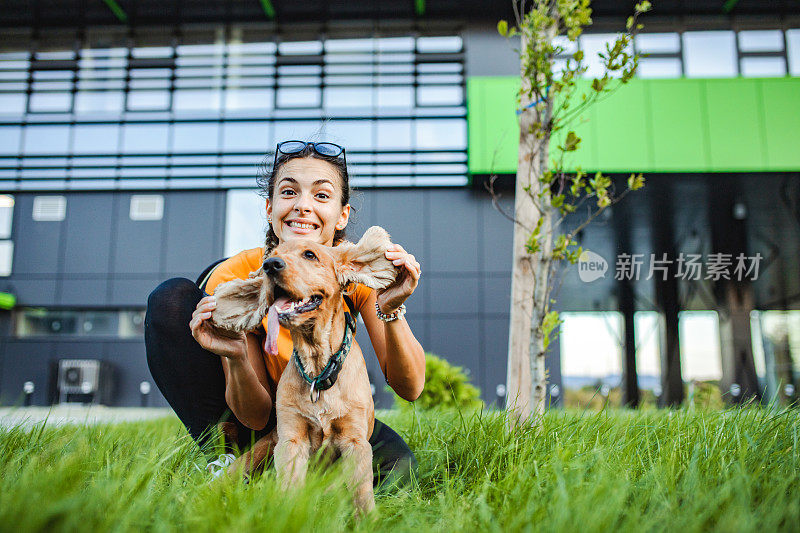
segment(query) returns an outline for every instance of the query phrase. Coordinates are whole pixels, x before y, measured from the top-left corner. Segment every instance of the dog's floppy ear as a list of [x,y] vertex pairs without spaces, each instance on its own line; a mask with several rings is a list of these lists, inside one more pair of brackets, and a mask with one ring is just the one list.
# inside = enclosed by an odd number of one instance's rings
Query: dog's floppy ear
[[214,294],[217,302],[216,309],[212,312],[211,321],[213,325],[223,330],[238,332],[255,330],[261,323],[268,310],[268,299],[270,291],[260,270],[246,280],[234,279],[219,285],[216,289]]
[[391,244],[390,236],[384,229],[378,226],[372,226],[364,234],[357,244],[346,242],[332,248],[332,252],[335,260],[337,276],[340,286],[345,287],[349,282],[359,283],[374,289],[380,289],[389,286],[397,278],[397,270],[391,261],[387,260],[384,254]]

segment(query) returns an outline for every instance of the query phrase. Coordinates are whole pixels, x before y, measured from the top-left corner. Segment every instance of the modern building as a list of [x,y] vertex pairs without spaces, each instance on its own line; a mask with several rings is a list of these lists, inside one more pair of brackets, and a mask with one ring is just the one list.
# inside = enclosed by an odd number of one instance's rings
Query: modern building
[[[356,239],[370,224],[382,225],[423,263],[423,282],[409,302],[407,320],[425,348],[467,369],[488,403],[503,398],[508,345],[513,224],[496,209],[482,184],[493,174],[505,185],[498,206],[512,211],[518,135],[515,111],[519,64],[513,44],[497,35],[496,21],[514,17],[509,4],[474,1],[345,2],[88,0],[0,0],[0,290],[7,310],[0,311],[0,402],[46,404],[80,392],[86,368],[71,371],[76,389],[58,389],[60,360],[102,361],[105,402],[114,405],[164,405],[145,364],[142,325],[147,295],[159,282],[176,275],[194,279],[212,261],[261,244],[264,227],[263,201],[253,190],[260,165],[271,160],[277,140],[319,138],[345,145],[355,194],[349,234]],[[567,320],[549,358],[552,400],[558,404],[565,383],[604,377],[624,387],[627,402],[636,404],[639,386],[659,389],[663,404],[681,401],[684,381],[702,377],[718,379],[732,399],[795,395],[800,357],[800,150],[800,15],[795,2],[657,2],[634,46],[645,56],[636,80],[591,110],[575,126],[585,139],[573,165],[618,176],[644,171],[649,182],[580,234],[581,244],[606,261],[606,277],[583,282],[576,267],[565,272],[557,303]],[[595,1],[595,25],[575,43],[562,43],[585,51],[591,78],[599,66],[590,60],[624,24],[632,3]],[[359,335],[380,405],[390,405],[368,338],[361,330]],[[639,278],[611,275],[626,257],[642,260]],[[677,267],[689,254],[700,255],[701,275],[687,278]],[[729,262],[728,277],[708,273],[711,254]],[[736,257],[756,258],[760,271],[735,273]],[[63,386],[67,370],[74,362],[60,365]]]

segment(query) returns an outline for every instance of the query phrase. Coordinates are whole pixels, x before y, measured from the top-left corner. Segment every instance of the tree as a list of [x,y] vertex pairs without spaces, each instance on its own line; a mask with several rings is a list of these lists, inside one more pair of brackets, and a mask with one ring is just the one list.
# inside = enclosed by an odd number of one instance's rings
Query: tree
[[[631,174],[624,192],[616,195],[611,178],[599,172],[590,177],[580,169],[568,171],[569,156],[579,148],[582,139],[568,127],[591,106],[629,82],[636,72],[639,56],[631,51],[634,36],[641,27],[639,16],[650,9],[650,2],[644,1],[635,6],[634,14],[627,19],[625,30],[598,55],[605,72],[585,84],[580,76],[587,71],[582,50],[572,54],[560,70],[554,69],[554,59],[566,50],[555,41],[559,35],[575,43],[585,27],[592,24],[589,0],[536,0],[526,13],[526,0],[514,0],[516,25],[510,28],[507,21],[498,22],[498,33],[507,38],[520,36],[521,81],[518,99],[520,134],[514,216],[506,215],[514,221],[514,245],[507,387],[508,408],[519,421],[537,421],[545,410],[547,374],[545,367],[545,354],[552,335],[556,334],[560,320],[557,312],[552,309],[557,267],[565,261],[575,264],[583,253],[574,236],[605,209],[645,184],[642,175]],[[567,216],[586,206],[586,215],[573,228],[561,232]],[[488,185],[497,209],[493,178]]]

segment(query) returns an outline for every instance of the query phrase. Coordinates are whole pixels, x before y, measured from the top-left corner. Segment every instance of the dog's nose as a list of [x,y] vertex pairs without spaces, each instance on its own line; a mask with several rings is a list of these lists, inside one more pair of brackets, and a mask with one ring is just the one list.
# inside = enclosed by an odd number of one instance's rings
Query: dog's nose
[[263,262],[263,268],[264,272],[268,275],[273,275],[278,273],[284,269],[286,265],[283,259],[276,257],[270,257]]

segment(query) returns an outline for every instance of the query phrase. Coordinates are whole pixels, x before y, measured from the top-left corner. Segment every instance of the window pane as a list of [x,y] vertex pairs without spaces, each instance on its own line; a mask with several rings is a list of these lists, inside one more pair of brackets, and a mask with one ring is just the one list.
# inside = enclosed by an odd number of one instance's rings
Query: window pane
[[218,152],[218,140],[219,125],[215,123],[191,123],[187,124],[174,124],[173,152]]
[[99,91],[97,92],[77,92],[75,100],[75,112],[78,113],[104,112],[109,113],[119,113],[123,110],[124,94],[122,91]]
[[235,122],[223,123],[223,151],[228,152],[242,152],[253,151],[261,153],[266,153],[274,149],[274,144],[270,135],[270,125],[265,123]]
[[27,97],[24,93],[0,93],[0,115],[21,115],[25,113],[25,109]]
[[685,72],[688,77],[733,77],[737,75],[735,35],[732,31],[711,31],[707,32],[687,32],[683,34]]
[[123,142],[122,151],[125,153],[166,153],[168,149],[168,136],[169,132],[167,124],[127,124],[123,126]]
[[742,31],[738,33],[739,48],[741,52],[754,52],[777,51],[782,51],[784,47],[783,38],[783,32],[780,30],[762,30],[758,31]]
[[277,107],[295,107],[314,108],[320,106],[321,94],[320,88],[285,88],[278,89],[277,98]]
[[188,110],[195,110],[218,111],[220,107],[220,100],[221,92],[217,90],[175,90],[173,100],[173,110],[177,111]]
[[7,239],[11,237],[13,218],[13,213],[15,201],[13,196],[7,195],[0,195],[0,239]]
[[780,57],[742,57],[741,64],[742,76],[749,77],[777,77],[786,75],[786,67],[785,60]]
[[20,137],[21,139],[22,128],[18,126],[0,126],[0,154],[11,155],[19,154],[20,150]]
[[415,125],[416,135],[416,148],[421,149],[462,149],[466,147],[466,120],[458,119],[432,120],[417,120]]
[[324,108],[372,107],[373,103],[373,89],[370,87],[326,87],[324,90]]
[[69,150],[69,126],[65,125],[54,125],[40,126],[27,126],[25,130],[23,153],[28,154],[66,154]]
[[636,36],[636,46],[638,51],[642,53],[680,53],[680,36],[676,33],[653,33],[651,34],[641,34]]
[[165,90],[153,91],[137,90],[129,92],[127,104],[129,110],[164,110],[169,108],[170,96],[169,91]]
[[435,53],[460,52],[462,48],[462,40],[460,36],[444,36],[440,37],[421,37],[417,39],[417,51],[423,53]]
[[229,110],[241,109],[268,110],[273,108],[274,92],[272,89],[227,89],[225,97],[225,108]]
[[616,39],[616,34],[585,34],[580,37],[580,46],[584,53],[584,64],[588,67],[584,76],[589,78],[602,77],[604,72],[602,61],[598,56],[599,53],[606,53],[606,44],[613,45]]
[[377,105],[381,108],[403,107],[407,108],[414,106],[414,93],[412,87],[384,87],[377,87]]
[[78,313],[73,311],[55,311],[39,309],[18,310],[17,316],[15,332],[17,336],[24,337],[28,336],[57,335],[66,335],[75,334],[78,329]]
[[331,120],[326,127],[326,132],[331,140],[341,145],[350,150],[371,150],[373,147],[373,126],[374,122],[369,120]]
[[460,105],[463,101],[463,89],[459,86],[420,86],[417,91],[417,103],[422,106],[447,105]]
[[8,276],[12,273],[13,251],[14,246],[12,241],[0,241],[0,276]]
[[678,58],[644,58],[640,60],[637,70],[637,76],[644,78],[677,78],[681,77],[681,60]]
[[72,94],[67,92],[35,92],[30,95],[29,109],[33,112],[70,112],[72,103]]
[[377,144],[376,148],[380,150],[410,150],[412,147],[412,120],[379,120],[377,123]]
[[116,153],[118,148],[119,128],[117,125],[76,125],[74,130],[73,151],[77,154],[107,154]]
[[683,380],[687,381],[696,380],[717,380],[722,377],[719,329],[717,312],[712,311],[684,311],[679,314],[679,332]]
[[283,42],[278,45],[279,54],[290,55],[314,55],[321,54],[323,49],[322,41],[304,41],[302,42]]
[[789,66],[790,74],[794,76],[800,76],[800,29],[793,29],[786,32],[787,46],[787,53],[789,61]]

